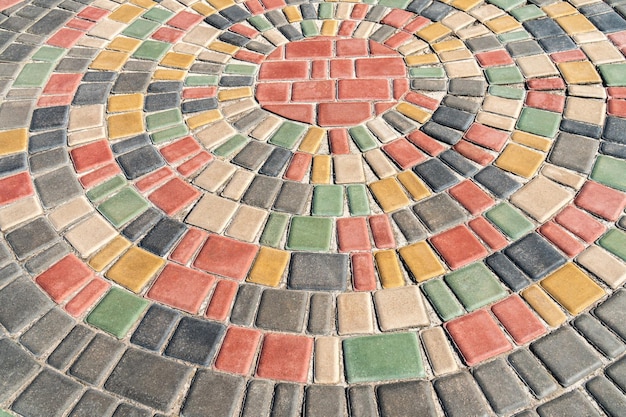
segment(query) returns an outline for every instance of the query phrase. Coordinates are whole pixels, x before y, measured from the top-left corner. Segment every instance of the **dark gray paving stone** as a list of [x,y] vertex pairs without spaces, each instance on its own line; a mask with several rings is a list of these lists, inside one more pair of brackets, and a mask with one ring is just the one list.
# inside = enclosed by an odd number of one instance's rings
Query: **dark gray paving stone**
[[508,361],[520,377],[529,388],[535,397],[540,399],[545,397],[557,390],[558,386],[552,377],[530,352],[526,349],[519,349],[508,356]]
[[165,351],[165,355],[190,362],[205,365],[209,364],[216,352],[218,344],[222,338],[225,331],[225,326],[221,324],[193,318],[189,317],[183,317],[179,323]]
[[24,31],[28,27],[33,23],[30,19],[26,19],[18,16],[13,16],[9,19],[6,19],[0,24],[0,28],[8,30],[8,31],[20,33]]
[[167,254],[181,237],[188,228],[182,223],[169,217],[165,217],[158,222],[147,234],[140,242],[141,247],[157,255],[162,257]]
[[144,73],[140,72],[122,72],[118,77],[112,88],[112,93],[126,93],[145,92],[151,78],[151,74],[147,72]]
[[433,114],[431,120],[442,125],[458,130],[464,131],[468,129],[472,123],[475,116],[474,114],[450,107],[440,106]]
[[122,230],[122,234],[130,240],[135,242],[162,219],[163,215],[158,209],[151,207],[131,222]]
[[546,240],[536,233],[530,233],[512,244],[503,252],[523,271],[532,279],[536,281],[555,270],[566,262],[566,259]]
[[604,13],[613,12],[612,8],[609,4],[602,2],[590,4],[584,5],[579,7],[579,11],[586,16],[590,16],[599,14]]
[[621,417],[626,416],[626,396],[604,376],[600,375],[589,380],[586,384],[586,389],[594,398],[606,413],[611,417]]
[[626,146],[618,144],[606,142],[602,142],[600,148],[600,152],[603,154],[613,156],[622,159],[626,159]]
[[[448,107],[456,109],[475,114],[479,111],[481,103],[477,101],[471,99],[458,96],[454,95],[446,95],[443,100],[443,104],[444,104]],[[483,94],[485,88],[482,87],[478,90],[478,94]],[[481,85],[485,85],[482,82]]]
[[233,5],[224,9],[220,11],[220,14],[232,22],[235,23],[241,22],[251,16],[249,12],[242,7],[237,5]]
[[4,242],[0,240],[0,265],[2,265],[13,259],[13,257],[7,246]]
[[[62,165],[67,165],[69,162],[68,152],[63,148],[56,148],[45,152],[41,152],[30,157],[28,162],[31,172],[36,175]],[[0,162],[0,168],[3,160],[8,158],[3,158]],[[1,167],[0,171],[2,171]]]
[[216,98],[207,98],[205,99],[201,99],[197,100],[187,101],[182,104],[181,109],[182,113],[185,114],[215,109],[218,107]]
[[152,413],[150,411],[128,404],[123,403],[118,406],[114,413],[112,417],[152,417]]
[[39,17],[48,11],[44,8],[36,6],[28,5],[15,12],[15,14],[26,19],[33,20]]
[[15,173],[26,170],[28,168],[28,164],[25,153],[20,153],[0,158],[0,176],[4,176],[10,174]]
[[69,166],[65,166],[40,176],[34,179],[34,183],[40,198],[45,208],[52,208],[77,196],[82,194],[83,190],[76,178],[75,174]]
[[623,312],[626,311],[626,291],[622,290],[619,290],[594,310],[593,314],[601,320],[605,324],[608,326],[624,340],[626,340],[626,320],[623,319]]
[[65,376],[47,369],[44,369],[30,384],[12,405],[12,410],[22,415],[30,417],[59,417],[65,413],[79,396],[82,389],[80,384]]
[[84,105],[105,104],[111,88],[111,84],[107,83],[84,83],[79,86],[72,102],[73,105]]
[[588,314],[583,314],[575,319],[573,322],[574,327],[597,349],[607,357],[613,359],[617,357],[626,350],[626,345],[621,341],[611,332],[607,328],[603,326],[594,318]]
[[54,242],[58,237],[56,232],[45,218],[40,217],[6,234],[6,240],[13,250],[18,259],[24,259],[28,257]]
[[111,150],[117,155],[124,154],[133,150],[144,146],[151,145],[149,134],[143,133],[143,134],[111,144]]
[[58,308],[53,308],[39,320],[27,331],[20,337],[20,344],[25,347],[37,356],[41,356],[53,347],[57,345],[67,334],[74,325],[74,320],[66,313]]
[[69,106],[56,106],[54,107],[48,107],[35,109],[31,120],[30,131],[35,132],[46,130],[51,130],[66,127],[69,119]]
[[164,160],[158,151],[151,146],[143,146],[121,155],[116,158],[126,177],[131,180],[136,179],[157,169],[165,164]]
[[272,401],[274,386],[270,381],[258,379],[259,380],[251,380],[246,388],[245,400],[242,407],[241,417],[268,417]]
[[439,21],[449,14],[453,9],[452,7],[446,4],[442,3],[438,1],[435,1],[422,11],[421,15],[433,21]]
[[467,45],[470,50],[475,53],[488,50],[499,49],[503,46],[502,45],[495,35],[491,35],[484,36],[467,39],[466,42]]
[[48,364],[60,370],[64,369],[68,366],[90,341],[94,336],[94,332],[85,326],[76,325],[50,355],[47,360]]
[[244,381],[242,377],[218,373],[206,370],[200,370],[196,375],[182,409],[182,415],[189,417],[221,416],[228,417],[233,416],[242,396],[244,387]]
[[265,175],[272,177],[277,177],[281,173],[283,169],[291,159],[293,153],[287,149],[281,148],[275,148],[269,156],[259,171],[260,174]]
[[24,263],[24,267],[32,276],[37,275],[42,272],[65,256],[70,253],[70,246],[64,241],[59,241],[29,259]]
[[568,35],[559,35],[561,36],[549,37],[539,39],[539,43],[546,53],[552,53],[566,51],[578,48],[577,46]]
[[535,342],[531,344],[531,350],[546,366],[561,384],[566,387],[571,385],[602,366],[602,362],[597,354],[585,341],[585,340],[569,327],[562,327]]
[[593,25],[601,31],[605,33],[611,33],[626,30],[626,22],[617,12],[612,11],[608,13],[598,14],[589,17],[589,19]]
[[419,202],[413,206],[413,210],[426,226],[431,231],[435,233],[451,227],[462,222],[467,218],[467,214],[449,195],[442,193]]
[[452,417],[465,417],[469,416],[482,417],[486,417],[490,414],[489,409],[483,398],[481,393],[469,373],[464,372],[454,374],[442,377],[435,380],[433,385],[435,389],[447,416]]
[[301,390],[301,386],[295,384],[285,383],[280,383],[275,386],[274,395],[274,401],[272,406],[271,417],[296,417],[300,416],[302,397],[303,395]]
[[144,111],[151,112],[165,110],[172,108],[179,107],[180,105],[180,96],[177,92],[175,93],[149,94],[145,96],[144,105]]
[[503,358],[500,358],[474,368],[473,375],[479,385],[494,411],[499,414],[507,414],[512,412],[529,404],[529,400],[527,392],[523,389],[517,376],[507,364]]
[[230,320],[233,324],[248,326],[252,325],[254,320],[256,311],[261,295],[261,288],[253,285],[240,285],[231,313]]
[[413,167],[413,171],[436,193],[441,192],[459,182],[459,180],[450,168],[445,165],[438,159],[430,159],[422,163]]
[[13,43],[6,48],[0,55],[0,60],[4,61],[13,62],[21,62],[31,55],[31,53],[35,50],[34,46],[16,43]]
[[542,417],[560,417],[564,416],[573,417],[600,417],[600,413],[595,408],[591,402],[578,390],[574,390],[560,396],[538,407],[537,410],[538,414]]
[[274,209],[278,211],[294,214],[303,214],[308,206],[309,205],[309,201],[313,187],[309,184],[299,183],[291,181],[285,181],[282,186],[274,204]]
[[276,27],[279,27],[288,24],[288,22],[284,14],[279,10],[273,10],[266,12],[265,15],[264,15],[270,23]]
[[589,173],[593,165],[599,146],[599,141],[581,136],[560,132],[550,153],[549,159],[553,164],[584,173]]
[[393,213],[392,218],[407,241],[411,243],[426,238],[426,230],[415,215],[408,209],[403,209]]
[[111,416],[117,405],[117,400],[95,389],[91,389],[86,391],[71,412],[68,417],[90,417],[99,416],[106,417]]
[[446,80],[436,79],[412,79],[410,85],[412,90],[435,91],[446,91],[447,87],[447,83]]
[[0,339],[0,402],[3,402],[9,398],[39,370],[40,365],[15,343],[8,339]]
[[309,385],[306,390],[305,399],[304,415],[308,417],[344,417],[347,411],[346,397],[344,388],[340,386]]
[[240,47],[244,47],[250,40],[250,39],[241,35],[231,32],[224,32],[218,36],[218,39],[223,42]]
[[259,125],[264,118],[265,118],[267,113],[261,109],[255,109],[233,123],[233,127],[234,127],[241,132],[246,132]]
[[[89,58],[94,58],[101,50],[97,48],[93,48],[85,47],[75,46],[68,51],[68,56],[76,57]],[[111,81],[116,77],[104,78],[111,75],[112,71],[103,72],[102,78],[102,82]],[[88,81],[87,79],[83,78],[84,81]]]
[[17,263],[11,263],[0,268],[0,286],[7,284],[18,276],[22,273],[22,269],[20,267]]
[[433,397],[433,390],[430,383],[426,381],[408,381],[382,385],[378,386],[377,391],[378,401],[381,413],[381,417],[399,417],[412,415],[425,417],[430,416],[435,417],[437,414]]
[[262,165],[269,156],[273,149],[273,147],[264,143],[256,141],[250,141],[232,160],[232,162],[245,168],[251,170],[256,170]]
[[553,36],[561,35],[565,33],[561,27],[553,20],[548,18],[542,18],[540,19],[530,20],[523,23],[524,28],[534,37],[538,39]]
[[564,118],[561,122],[560,126],[560,130],[566,132],[589,137],[597,139],[601,137],[602,133],[602,126],[591,124],[573,120],[566,119]]
[[58,29],[68,20],[73,17],[73,13],[66,11],[54,9],[41,18],[26,31],[31,34],[40,35],[50,35],[54,33]]
[[497,252],[486,258],[486,263],[498,276],[502,282],[506,284],[510,289],[516,292],[528,286],[531,282],[527,276],[508,258],[500,252]]
[[57,131],[52,131],[38,134],[30,136],[29,141],[29,152],[31,154],[55,148],[64,146],[66,144],[67,140],[66,132],[63,130],[55,130]]
[[104,385],[107,390],[161,411],[170,411],[182,388],[188,380],[190,369],[180,364],[165,358],[136,349],[131,348],[127,350]]
[[622,358],[612,364],[605,369],[606,374],[622,391],[626,391],[626,357],[622,357]]
[[0,292],[0,324],[6,328],[9,333],[15,333],[21,330],[41,316],[52,307],[52,303],[49,299],[30,278],[21,277],[16,279],[4,287]]
[[78,358],[69,369],[69,373],[73,376],[79,379],[94,385],[99,385],[109,373],[114,364],[117,362],[125,347],[123,344],[115,339],[103,334],[97,334],[90,342]]
[[317,19],[317,11],[314,5],[313,5],[309,3],[304,3],[300,5],[300,10],[302,15],[304,19],[311,20]]
[[190,72],[194,73],[209,74],[218,74],[223,70],[223,65],[219,64],[203,62],[197,62],[191,67]]
[[281,179],[269,177],[261,175],[257,175],[253,180],[243,196],[242,201],[246,204],[264,209],[268,209],[272,206],[277,195],[281,187],[283,182]]
[[156,67],[156,62],[152,61],[137,60],[129,59],[123,68],[123,71],[128,72],[151,72],[155,71]]
[[[450,81],[448,90],[450,94],[462,96],[481,97],[485,95],[486,90],[488,86],[484,80],[462,79],[454,79]],[[451,104],[445,103],[449,106]],[[448,98],[446,96],[446,101]]]
[[353,417],[378,417],[378,411],[374,390],[372,386],[363,385],[365,386],[353,386],[348,389],[348,393],[350,410],[350,415]]
[[516,58],[520,57],[525,56],[535,55],[544,53],[543,49],[537,41],[529,39],[515,42],[511,42],[506,44],[506,49],[512,57]]
[[289,332],[302,332],[304,325],[304,320],[308,299],[306,293],[299,291],[285,291],[281,289],[268,289],[263,292],[260,303],[256,319],[256,326],[265,329]]
[[345,291],[347,284],[347,278],[346,273],[349,260],[347,255],[340,254],[303,253],[293,252],[291,259],[288,284],[291,289],[310,290]]
[[267,54],[272,53],[270,52],[274,50],[274,45],[269,45],[256,41],[250,41],[246,46],[246,48],[252,51],[257,52],[263,54]]
[[435,122],[433,121],[429,121],[422,126],[420,130],[424,133],[446,144],[450,145],[454,145],[460,141],[462,136],[462,132],[453,129]]
[[177,81],[158,81],[156,82],[150,83],[147,89],[147,93],[159,93],[178,92],[183,89],[183,82]]
[[404,135],[408,134],[413,131],[419,127],[419,125],[410,119],[395,110],[390,110],[383,114],[383,119],[392,127],[399,132]]
[[131,338],[131,342],[144,348],[155,351],[159,350],[163,347],[180,316],[180,314],[174,310],[161,306],[157,304],[153,304],[149,309],[138,326]]
[[307,329],[309,333],[323,335],[330,334],[333,328],[335,313],[332,295],[327,293],[314,293],[311,297],[310,302],[308,324]]
[[448,165],[461,175],[465,177],[469,177],[476,173],[479,169],[479,167],[453,149],[448,150],[443,152],[439,155],[439,159]]
[[232,22],[222,16],[218,14],[214,14],[205,18],[204,21],[205,22],[210,25],[218,29],[222,30],[226,29],[232,25]]
[[514,179],[499,168],[492,166],[487,166],[474,176],[475,180],[488,189],[491,193],[500,198],[507,198],[516,190],[521,187],[521,184]]
[[626,144],[626,135],[623,134],[626,130],[626,119],[615,117],[608,116],[606,119],[602,135],[602,138],[615,143]]

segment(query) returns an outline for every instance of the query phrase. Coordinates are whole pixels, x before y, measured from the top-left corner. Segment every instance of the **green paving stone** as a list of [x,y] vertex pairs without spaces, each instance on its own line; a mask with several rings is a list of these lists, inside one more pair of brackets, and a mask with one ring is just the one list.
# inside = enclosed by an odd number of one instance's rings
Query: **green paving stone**
[[173,140],[187,135],[189,132],[187,125],[181,124],[158,132],[156,132],[151,134],[151,139],[154,144],[158,144]]
[[607,156],[601,155],[597,157],[591,176],[592,179],[608,186],[622,191],[626,191],[626,161]]
[[364,0],[363,3],[366,4],[376,4],[378,0]]
[[517,8],[510,11],[510,14],[514,17],[520,22],[523,22],[529,20],[536,19],[540,17],[546,16],[546,14],[539,8],[535,5],[529,5]]
[[610,87],[619,86],[626,86],[626,64],[622,63],[617,64],[607,64],[598,66],[601,76],[605,80],[605,85]]
[[503,43],[507,43],[511,42],[530,38],[530,35],[524,30],[517,30],[519,31],[514,31],[505,33],[498,35],[498,39]]
[[126,179],[122,176],[118,175],[95,187],[89,190],[86,194],[87,197],[90,201],[95,202],[101,200],[115,192],[119,190],[126,185]]
[[302,31],[305,37],[310,37],[317,36],[319,33],[319,29],[315,22],[311,20],[305,20],[300,23]]
[[30,63],[25,65],[13,83],[13,87],[42,87],[47,81],[54,66],[52,63],[44,62],[39,62],[35,63]]
[[332,235],[333,221],[331,218],[314,217],[301,217],[297,216],[292,218],[289,233],[287,244],[287,248],[291,250],[320,251],[329,251],[330,245]]
[[225,67],[224,73],[229,74],[250,75],[254,75],[256,72],[257,68],[256,66],[248,65],[234,64],[230,64]]
[[422,289],[433,307],[439,316],[443,321],[447,321],[462,315],[465,311],[459,302],[454,296],[450,290],[441,279],[434,279],[426,282],[422,285]]
[[9,412],[4,410],[0,410],[0,417],[12,417],[15,415],[10,413]]
[[620,230],[616,229],[610,229],[598,242],[598,244],[610,252],[619,257],[626,262],[626,233]]
[[214,155],[222,157],[226,157],[230,155],[243,147],[248,141],[247,137],[240,135],[235,135],[224,143],[212,151]]
[[334,8],[332,4],[330,3],[320,3],[318,9],[318,17],[321,19],[332,19],[334,16]]
[[195,87],[196,86],[208,86],[217,85],[219,77],[215,75],[201,75],[199,76],[190,76],[186,78],[185,82],[185,86]]
[[155,130],[159,130],[163,128],[169,127],[177,124],[182,123],[183,119],[182,114],[180,110],[175,108],[146,116],[146,124],[149,131]]
[[477,262],[447,275],[444,277],[445,281],[457,297],[468,311],[472,311],[505,297],[507,293],[501,285],[493,273],[481,262]]
[[114,226],[119,227],[138,215],[149,207],[149,203],[139,194],[133,188],[124,188],[124,189],[98,206],[98,209]]
[[269,141],[269,143],[289,149],[293,148],[299,139],[306,130],[306,126],[292,122],[284,122],[276,132],[272,136]]
[[343,213],[343,187],[340,185],[319,185],[314,188],[312,203],[312,214],[318,216],[341,216]]
[[360,150],[362,152],[376,148],[378,144],[375,138],[369,130],[365,127],[361,125],[349,129],[349,133],[351,137],[357,146]]
[[357,184],[355,185],[350,185],[346,187],[347,191],[347,196],[349,209],[351,216],[362,216],[371,214],[370,206],[365,185],[361,184]]
[[412,68],[408,71],[411,78],[445,78],[445,72],[443,68],[432,67],[434,68]]
[[508,11],[520,6],[524,4],[526,0],[488,0],[488,2],[506,11]]
[[524,79],[519,69],[514,66],[509,67],[504,67],[488,68],[485,70],[485,74],[490,84],[502,85],[503,84],[511,84],[522,83]]
[[286,230],[289,220],[289,216],[285,214],[275,212],[270,214],[269,218],[266,224],[260,239],[260,244],[276,248],[279,247]]
[[33,56],[32,59],[34,61],[38,61],[55,62],[59,60],[67,51],[67,50],[61,48],[49,46],[46,45],[41,47]]
[[259,31],[262,32],[266,31],[273,28],[273,26],[264,16],[258,15],[260,16],[254,16],[248,19],[248,22],[255,28]]
[[168,20],[172,17],[174,13],[164,9],[155,7],[147,11],[149,12],[144,13],[142,17],[162,23],[166,22]]
[[406,9],[406,8],[411,2],[411,0],[381,0],[377,3],[381,6],[383,6],[398,9]]
[[370,382],[424,377],[425,373],[416,333],[398,333],[380,335],[356,337],[343,340],[343,350],[347,381],[351,383]]
[[141,44],[141,46],[137,49],[133,55],[134,58],[141,59],[151,60],[155,61],[160,60],[171,46],[171,44],[163,42],[152,40],[147,40]]
[[122,33],[123,35],[140,39],[144,39],[157,28],[161,25],[159,22],[148,20],[142,19],[138,19],[126,28]]
[[137,321],[142,313],[148,305],[148,301],[134,295],[127,291],[113,287],[107,294],[87,317],[86,322],[94,326],[119,338],[123,338]]
[[489,92],[491,95],[500,97],[504,98],[520,100],[524,98],[525,92],[524,90],[516,88],[503,86],[494,85],[489,87]]
[[507,203],[503,202],[484,213],[485,217],[489,220],[513,240],[519,239],[534,228],[533,223],[529,220],[519,211]]
[[522,111],[516,125],[517,129],[530,133],[551,138],[555,136],[559,128],[561,120],[561,115],[558,113],[548,111],[535,108],[525,107]]

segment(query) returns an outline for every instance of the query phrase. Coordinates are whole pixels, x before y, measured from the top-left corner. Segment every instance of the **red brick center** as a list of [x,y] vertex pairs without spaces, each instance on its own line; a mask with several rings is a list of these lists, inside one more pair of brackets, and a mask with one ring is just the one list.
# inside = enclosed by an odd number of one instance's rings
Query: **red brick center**
[[370,40],[360,39],[317,37],[288,44],[275,50],[261,65],[255,94],[256,98],[264,109],[289,119],[325,127],[338,126],[355,126],[388,109],[396,104],[398,99],[407,91],[406,67],[402,56],[391,48]]

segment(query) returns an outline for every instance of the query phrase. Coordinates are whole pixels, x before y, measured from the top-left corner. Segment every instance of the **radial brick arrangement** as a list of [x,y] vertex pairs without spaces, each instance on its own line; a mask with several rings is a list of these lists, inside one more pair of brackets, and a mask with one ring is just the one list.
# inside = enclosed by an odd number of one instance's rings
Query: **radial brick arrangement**
[[626,403],[626,215],[626,0],[381,0],[351,1],[249,0],[0,0],[0,416],[36,417],[125,416],[243,417],[562,416],[625,416]]

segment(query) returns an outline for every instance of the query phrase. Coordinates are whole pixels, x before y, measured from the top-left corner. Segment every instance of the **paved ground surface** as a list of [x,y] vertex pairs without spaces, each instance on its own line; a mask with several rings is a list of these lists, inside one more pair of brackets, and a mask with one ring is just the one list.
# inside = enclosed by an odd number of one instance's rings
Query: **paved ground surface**
[[0,0],[0,409],[0,414],[34,417],[76,416],[386,416],[626,416],[626,292],[620,289],[626,280],[626,61],[626,1],[420,0],[381,0],[376,3],[201,0]]

